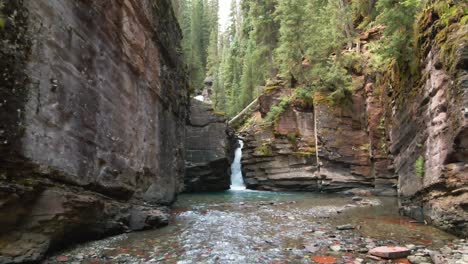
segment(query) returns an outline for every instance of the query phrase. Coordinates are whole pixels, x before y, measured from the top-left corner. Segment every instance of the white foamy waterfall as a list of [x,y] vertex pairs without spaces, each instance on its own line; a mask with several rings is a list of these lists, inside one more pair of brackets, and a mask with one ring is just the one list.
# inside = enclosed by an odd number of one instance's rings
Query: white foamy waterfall
[[235,153],[235,157],[233,162],[231,166],[231,184],[230,189],[233,190],[245,190],[246,188],[245,184],[244,183],[241,168],[241,161],[242,155],[243,141],[239,139],[239,146],[236,150]]

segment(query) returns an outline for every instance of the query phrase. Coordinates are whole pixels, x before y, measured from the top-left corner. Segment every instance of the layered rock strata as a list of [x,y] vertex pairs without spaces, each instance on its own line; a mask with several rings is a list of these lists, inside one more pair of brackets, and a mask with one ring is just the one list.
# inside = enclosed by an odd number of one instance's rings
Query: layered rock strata
[[[355,86],[348,103],[337,106],[330,105],[326,94],[316,93],[308,110],[291,101],[273,124],[264,124],[263,117],[286,96],[292,95],[294,91],[285,80],[270,81],[260,99],[260,110],[252,116],[242,130],[246,140],[243,162],[245,179],[248,187],[253,189],[335,191],[366,189],[376,194],[393,194],[397,185],[402,212],[414,218],[431,223],[445,230],[463,237],[468,236],[468,39],[465,9],[454,1],[435,2],[429,3],[419,18],[417,28],[418,44],[412,67],[392,63],[387,70],[380,74],[366,68],[359,74],[353,73]],[[357,52],[369,59],[368,43],[380,38],[381,26],[367,31],[360,36]],[[451,11],[447,13],[446,5]]]
[[[248,187],[255,189],[342,192],[348,191],[394,195],[396,181],[394,173],[391,168],[386,168],[381,171],[376,171],[376,163],[371,154],[371,140],[367,130],[368,122],[377,122],[367,116],[366,94],[363,85],[357,88],[349,102],[344,106],[333,106],[326,100],[327,94],[317,93],[314,98],[314,104],[306,107],[294,102],[290,103],[273,124],[264,124],[263,119],[274,105],[278,104],[284,96],[288,96],[294,93],[294,88],[289,88],[286,81],[279,79],[269,82],[264,93],[259,99],[260,111],[253,116],[248,125],[242,133],[245,138],[244,154],[242,162],[245,180]],[[391,184],[386,188],[378,188],[377,182],[380,177],[386,177]]]
[[195,100],[191,100],[190,117],[186,132],[186,165],[185,192],[221,191],[229,189],[230,185],[230,177],[231,173],[230,168],[236,143],[236,139],[234,131],[228,127],[225,116],[219,113],[214,112],[212,105]]
[[[402,199],[402,212],[418,219],[426,221],[446,230],[464,237],[468,237],[468,90],[468,24],[462,22],[463,13],[461,8],[451,14],[449,25],[444,21],[441,8],[436,4],[425,10],[419,21],[419,43],[421,62],[420,78],[414,84],[414,78],[406,78],[402,74],[393,76],[381,84],[387,88],[392,100],[391,108],[393,113],[390,129],[391,143],[391,152],[395,154],[395,168],[399,176],[399,192]],[[398,85],[388,86],[389,81]]]
[[42,258],[47,251],[67,246],[71,243],[100,237],[130,230],[138,230],[168,224],[168,210],[163,206],[172,203],[183,186],[185,153],[185,123],[188,112],[188,97],[182,65],[177,49],[181,35],[169,0],[87,1],[18,1],[5,1],[4,14],[9,18],[1,34],[0,60],[2,80],[0,94],[0,263],[36,261]]

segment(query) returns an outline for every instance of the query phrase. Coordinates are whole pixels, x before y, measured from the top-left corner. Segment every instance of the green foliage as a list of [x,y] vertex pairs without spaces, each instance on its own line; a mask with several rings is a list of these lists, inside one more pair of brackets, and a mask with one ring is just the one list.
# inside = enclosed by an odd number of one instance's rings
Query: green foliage
[[314,99],[314,90],[312,86],[301,86],[295,90],[293,96],[294,104],[304,109],[313,109]]
[[423,156],[419,156],[415,163],[414,167],[415,169],[416,175],[419,177],[423,177],[425,173],[425,160]]
[[297,76],[301,73],[301,67],[300,63],[305,54],[307,46],[306,36],[305,36],[304,32],[307,26],[307,21],[311,18],[307,16],[306,10],[307,0],[298,0],[294,1],[282,0],[278,0],[278,3],[275,14],[276,21],[280,24],[279,35],[279,45],[276,50],[276,61],[279,65],[280,69],[284,76],[288,76],[290,74]]
[[377,14],[375,7],[376,0],[353,0],[355,1],[351,1],[351,6],[352,10],[353,18],[356,23],[359,23],[359,28],[364,28],[370,24],[372,22],[373,22]]
[[[377,73],[385,71],[392,64],[403,70],[414,69],[418,61],[414,54],[414,24],[416,16],[421,9],[421,0],[267,0],[231,0],[230,23],[224,33],[219,30],[217,23],[218,0],[172,0],[178,3],[177,11],[184,36],[184,51],[193,86],[198,90],[202,87],[203,78],[210,75],[213,79],[213,99],[215,109],[226,112],[228,117],[233,117],[257,97],[260,86],[264,86],[266,80],[279,74],[290,81],[296,90],[289,103],[305,108],[312,108],[314,93],[320,90],[329,95],[327,100],[333,105],[349,105],[353,87],[362,86],[362,83],[353,83],[352,74],[363,74],[364,68],[373,70]],[[363,55],[353,51],[353,43],[357,37],[356,26],[362,29],[376,24],[385,25],[382,40],[369,42],[370,51],[373,55],[371,63],[364,63]],[[464,9],[461,4],[444,4],[434,1],[443,23],[449,23],[456,18],[462,20]],[[273,123],[286,108],[285,104],[273,106],[266,120]],[[442,49],[441,54],[451,54],[453,49]]]
[[342,88],[339,88],[330,94],[328,98],[331,104],[331,105],[338,106],[338,105],[345,106],[349,106],[351,103],[350,98],[351,100],[352,91],[348,88],[344,87],[340,87]]
[[433,7],[435,12],[440,16],[439,20],[441,21],[442,25],[447,26],[451,23],[454,23],[462,19],[462,17],[466,17],[468,13],[468,9],[467,5],[462,3],[462,1],[453,0],[451,1],[442,1],[434,3]]
[[0,1],[0,30],[2,30],[4,26],[4,18],[2,12],[2,10],[4,6],[4,2],[1,0]]
[[400,66],[409,65],[413,58],[413,29],[417,12],[420,10],[420,0],[378,0],[376,7],[379,14],[376,20],[380,23],[385,25],[385,29],[383,33],[383,37],[380,44],[376,50],[380,60],[387,64],[392,60],[395,60]]
[[282,113],[284,113],[289,106],[291,99],[291,97],[287,96],[283,96],[285,97],[282,97],[280,102],[276,105],[271,107],[270,111],[268,112],[266,117],[265,120],[268,123],[272,123],[278,121],[279,118]]
[[348,53],[344,53],[340,59],[341,59],[339,62],[343,68],[347,69],[348,71],[357,74],[361,74],[364,69],[364,60],[361,54],[359,54],[355,52],[346,52]]
[[182,45],[185,61],[187,65],[190,79],[190,84],[193,91],[200,91],[203,87],[203,82],[206,76],[206,69],[213,70],[213,65],[218,64],[217,58],[218,28],[218,0],[173,0],[176,16],[178,17],[180,26],[184,37],[182,41]]

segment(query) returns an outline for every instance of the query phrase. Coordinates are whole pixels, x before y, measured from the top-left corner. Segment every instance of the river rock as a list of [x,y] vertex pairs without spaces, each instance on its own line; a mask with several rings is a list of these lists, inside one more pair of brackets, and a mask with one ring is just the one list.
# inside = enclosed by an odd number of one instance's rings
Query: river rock
[[412,251],[407,248],[403,247],[396,247],[382,246],[384,247],[379,247],[371,249],[369,252],[369,254],[380,257],[388,259],[393,259],[404,258],[408,256],[411,252]]
[[354,226],[350,224],[345,224],[347,225],[342,225],[335,227],[339,230],[351,230],[356,228]]
[[431,263],[432,261],[432,259],[428,256],[416,255],[412,255],[407,257],[409,261],[413,264],[418,264]]
[[229,189],[230,185],[230,177],[231,173],[230,168],[231,163],[234,157],[234,151],[238,144],[233,130],[228,127],[226,117],[222,114],[215,112],[212,105],[192,99],[190,110],[191,114],[190,119],[186,128],[186,155],[185,192],[221,191]]
[[339,245],[331,245],[330,248],[332,251],[337,252],[341,250],[343,248]]

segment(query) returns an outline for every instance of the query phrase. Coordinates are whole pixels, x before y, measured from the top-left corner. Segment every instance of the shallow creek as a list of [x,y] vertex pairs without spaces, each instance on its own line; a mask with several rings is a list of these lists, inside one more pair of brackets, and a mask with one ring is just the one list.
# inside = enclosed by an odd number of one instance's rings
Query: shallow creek
[[[53,263],[59,255],[71,262],[82,263],[352,263],[363,260],[367,263],[379,263],[366,258],[366,252],[371,248],[382,245],[411,245],[436,249],[450,243],[455,237],[430,226],[413,222],[409,219],[398,215],[397,202],[394,198],[365,198],[361,201],[353,201],[351,197],[306,193],[279,193],[251,191],[227,191],[222,193],[181,195],[174,206],[171,224],[163,229],[126,234],[103,240],[84,244],[52,257],[46,262]],[[337,230],[337,226],[350,224],[357,228],[351,230]]]

